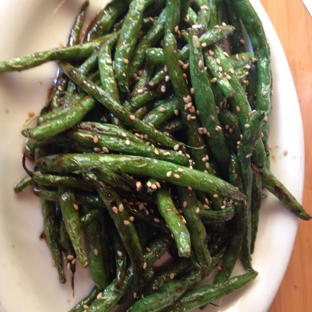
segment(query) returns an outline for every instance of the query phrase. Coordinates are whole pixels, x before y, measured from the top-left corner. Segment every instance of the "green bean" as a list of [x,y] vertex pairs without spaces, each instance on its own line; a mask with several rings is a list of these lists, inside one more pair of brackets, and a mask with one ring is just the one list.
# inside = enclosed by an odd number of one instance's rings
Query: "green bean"
[[[229,242],[226,248],[222,263],[221,270],[219,270],[215,278],[214,282],[218,283],[227,281],[230,277],[241,251],[242,244],[246,230],[247,222],[247,211],[244,203],[240,202],[236,206],[236,213],[230,223],[231,232],[232,238]],[[237,186],[240,191],[243,191],[242,177],[241,175],[240,166],[236,155],[231,153],[231,157],[229,167],[229,179],[232,185]]]
[[87,297],[86,297],[74,306],[69,312],[82,312],[85,310],[84,306],[89,306],[97,297],[100,294],[101,290],[96,286],[94,286],[90,292]]
[[68,42],[68,46],[72,46],[78,43],[81,30],[84,22],[87,9],[89,5],[89,0],[86,0],[82,5],[79,13],[76,17],[73,25],[70,31]]
[[189,311],[194,308],[203,306],[228,294],[243,287],[256,277],[258,273],[254,271],[249,272],[232,278],[225,282],[216,284],[210,284],[202,286],[195,290],[191,290],[186,293],[182,298],[171,306],[163,310],[165,312],[169,312]]
[[167,0],[166,3],[166,12],[167,10],[165,29],[165,35],[168,33],[174,33],[176,28],[179,24],[180,23],[181,9],[181,0]]
[[84,59],[89,56],[98,45],[102,43],[111,38],[115,34],[111,34],[97,39],[89,43],[78,44],[73,46],[58,48],[51,49],[46,51],[33,53],[25,56],[21,57],[14,58],[9,60],[0,62],[0,72],[15,71],[19,71],[35,67],[40,65],[49,61],[60,60],[77,60]]
[[106,7],[101,10],[96,19],[91,26],[86,35],[85,41],[88,42],[95,40],[99,37],[104,35],[110,32],[113,26],[117,19],[123,15],[127,10],[131,1],[132,0],[112,0]]
[[232,53],[234,54],[241,53],[246,51],[243,29],[241,22],[241,21],[233,4],[231,0],[225,0],[224,2],[228,19],[229,19],[230,24],[234,26],[236,30],[231,37],[231,41]]
[[130,3],[129,9],[124,22],[122,26],[121,31],[120,37],[117,43],[115,52],[114,61],[116,77],[120,91],[123,93],[129,93],[129,62],[131,61],[133,54],[137,41],[139,31],[140,31],[143,18],[143,14],[145,9],[153,0],[135,0]]
[[173,96],[161,102],[161,104],[156,106],[155,108],[150,111],[144,116],[143,121],[153,124],[156,127],[160,126],[163,122],[169,119],[174,116],[177,112],[179,108],[179,104],[178,99],[174,96]]
[[312,216],[308,214],[297,200],[287,189],[275,176],[267,167],[266,167],[261,170],[262,176],[262,180],[263,186],[269,190],[273,194],[282,202],[285,207],[295,214],[299,218],[304,220],[308,220],[312,219]]
[[44,221],[44,228],[43,232],[48,245],[52,255],[53,262],[57,269],[60,283],[65,283],[66,281],[64,270],[62,253],[59,244],[58,240],[59,230],[58,225],[56,221],[56,210],[55,203],[41,199],[42,214]]
[[91,96],[87,96],[78,103],[72,107],[62,119],[54,119],[43,123],[39,125],[32,129],[26,129],[21,132],[26,137],[30,137],[39,140],[50,138],[56,135],[65,131],[69,128],[73,126],[78,122],[80,122],[87,112],[88,112],[95,107],[95,101]]
[[203,137],[198,133],[199,123],[197,119],[196,110],[192,102],[192,99],[178,61],[176,52],[177,50],[177,43],[173,33],[166,33],[164,39],[164,54],[166,59],[166,63],[175,94],[179,102],[180,106],[181,116],[185,129],[185,133],[187,140],[187,144],[192,147],[191,153],[197,168],[203,171],[207,169],[206,165],[207,161],[205,148],[203,148],[204,144]]
[[261,207],[262,197],[262,182],[261,175],[259,170],[255,168],[253,168],[253,179],[252,183],[251,204],[251,248],[250,246],[251,255],[254,251],[255,245],[258,228],[259,218],[259,212]]
[[[107,259],[107,255],[108,249],[105,243],[103,245],[103,240],[101,226],[101,221],[97,220],[91,224],[86,226],[85,230],[86,232],[86,237],[88,245],[89,257],[88,255],[90,269],[93,281],[100,289],[104,289],[110,282],[109,277],[109,269]],[[89,212],[91,208],[88,206],[83,206],[84,213]],[[106,258],[106,261],[103,260]]]
[[211,257],[208,250],[205,242],[207,234],[203,223],[198,213],[198,202],[195,191],[190,191],[182,187],[177,187],[177,190],[180,206],[182,206],[183,213],[186,223],[188,229],[190,234],[192,248],[195,254],[196,262],[201,268],[205,268],[211,265]]
[[220,124],[213,93],[208,78],[204,69],[204,61],[200,43],[195,31],[190,31],[189,34],[190,60],[190,72],[191,80],[194,90],[195,103],[196,107],[199,112],[199,116],[202,126],[206,128],[209,134],[207,139],[209,147],[216,160],[221,168],[229,166],[228,165],[230,155],[225,140],[224,132]]
[[[233,0],[233,5],[244,25],[250,38],[253,50],[257,59],[257,85],[256,106],[257,110],[266,111],[268,120],[270,119],[271,103],[272,74],[270,67],[270,48],[267,41],[263,26],[259,17],[249,1],[245,0]],[[264,122],[262,131],[264,143],[268,142],[267,141],[269,129],[269,122]]]
[[135,228],[123,203],[117,192],[113,189],[99,180],[95,174],[85,173],[84,177],[93,184],[97,191],[100,197],[103,201],[107,210],[115,225],[123,242],[128,254],[133,267],[134,273],[134,292],[138,292],[143,281],[143,256],[142,249],[139,243],[139,239]]
[[174,184],[188,187],[190,186],[198,190],[212,194],[218,194],[239,200],[244,200],[247,198],[235,189],[232,185],[221,179],[212,175],[199,171],[180,166],[169,162],[136,156],[110,155],[64,154],[62,155],[50,155],[39,159],[37,165],[44,172],[57,172],[61,173],[68,172],[81,172],[94,167],[103,168],[107,167],[113,170],[117,168],[122,172],[135,175],[142,175],[142,168],[144,168],[144,174],[153,178],[159,181],[164,180]]
[[79,211],[79,207],[76,203],[75,195],[71,192],[67,192],[64,188],[59,188],[59,201],[65,225],[71,240],[79,262],[83,267],[88,267],[88,260],[83,247],[82,243],[82,239],[80,233],[81,226],[80,225]]
[[240,165],[241,170],[244,193],[247,197],[247,203],[246,207],[247,215],[247,226],[242,248],[242,260],[246,268],[251,268],[251,261],[250,257],[251,253],[251,205],[252,180],[253,174],[251,164],[251,157],[253,152],[253,148],[256,141],[260,138],[261,132],[261,126],[264,116],[264,114],[258,111],[254,111],[250,114],[243,133],[243,139],[241,140],[241,144],[239,144],[237,154]]
[[122,139],[111,136],[103,135],[99,134],[95,134],[91,132],[70,130],[63,134],[62,137],[56,137],[57,144],[61,145],[70,146],[75,150],[76,147],[79,147],[83,149],[90,148],[94,151],[98,151],[103,153],[104,147],[106,151],[123,153],[131,155],[135,155],[149,157],[164,160],[179,164],[184,166],[188,164],[188,158],[183,154],[180,155],[178,152],[174,151],[167,150],[144,145],[135,141],[133,143],[131,140],[123,138]]
[[204,224],[212,224],[221,222],[225,222],[230,220],[234,217],[235,213],[235,208],[232,206],[230,206],[226,208],[221,210],[200,210],[199,215],[200,218]]
[[179,256],[189,258],[191,251],[191,241],[190,234],[186,226],[182,217],[178,212],[174,204],[168,191],[167,187],[163,184],[160,189],[156,190],[156,196],[157,200],[158,210],[162,216],[165,220],[168,227],[173,235],[175,242],[176,242]]
[[183,129],[183,123],[181,119],[182,118],[174,117],[168,121],[165,122],[158,127],[159,130],[166,133],[173,133],[179,131]]
[[138,72],[142,67],[145,60],[145,57],[146,49],[157,44],[161,39],[163,35],[164,31],[164,27],[166,19],[166,10],[163,10],[156,21],[155,21],[153,26],[149,29],[145,36],[139,41],[136,48],[135,49],[129,68],[130,75],[133,75],[138,73]]
[[[107,287],[103,291],[101,296],[99,296],[95,302],[89,306],[88,310],[92,312],[93,311],[110,311],[114,307],[115,307],[118,302],[123,296],[132,283],[133,277],[133,269],[131,265],[128,269],[125,280],[121,288],[116,291],[116,279]],[[164,237],[160,237],[162,238],[154,241],[149,247],[150,251],[144,254],[144,261],[147,267],[149,267],[160,257],[167,251],[170,245],[169,240]]]
[[34,180],[28,175],[24,177],[18,181],[17,182],[14,187],[14,191],[18,193],[19,192],[20,192],[25,188],[30,185],[34,184]]
[[183,296],[189,289],[197,283],[201,281],[211,273],[215,267],[217,263],[213,263],[210,267],[200,270],[197,269],[193,270],[180,279],[170,281],[164,284],[157,292],[147,296],[137,301],[128,311],[135,312],[161,311],[167,307],[171,305],[177,300]]
[[112,226],[109,230],[114,234],[112,235],[111,236],[114,243],[113,248],[115,257],[116,275],[116,290],[118,290],[123,284],[126,278],[127,270],[128,267],[127,252],[123,243],[116,229],[116,227]]
[[130,126],[135,128],[139,131],[146,134],[151,138],[160,143],[166,146],[174,146],[178,143],[159,131],[158,131],[151,126],[135,118],[134,116],[121,106],[110,98],[107,95],[103,90],[92,82],[86,79],[79,74],[71,65],[63,63],[61,67],[66,74],[76,83],[83,89],[88,93],[92,95],[101,103],[115,116],[126,123]]

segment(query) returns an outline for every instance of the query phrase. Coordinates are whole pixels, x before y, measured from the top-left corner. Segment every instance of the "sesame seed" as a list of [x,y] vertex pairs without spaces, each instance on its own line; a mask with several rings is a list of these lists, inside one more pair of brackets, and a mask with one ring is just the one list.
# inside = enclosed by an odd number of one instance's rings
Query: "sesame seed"
[[160,219],[156,218],[154,218],[154,220],[156,223],[160,223]]
[[111,59],[106,59],[106,63],[110,65],[112,65],[112,63],[113,63]]
[[203,207],[205,210],[209,210],[211,208],[206,204],[204,204]]
[[184,169],[180,168],[178,168],[177,171],[181,173],[184,172]]
[[166,91],[166,86],[162,85],[160,89],[162,93],[165,93]]
[[145,248],[147,252],[151,252],[152,251],[151,248],[147,247]]
[[118,213],[118,209],[115,205],[113,208],[112,206],[112,210],[116,215]]
[[176,174],[174,174],[174,176],[176,179],[180,179],[180,175]]
[[245,40],[244,39],[240,39],[240,43],[244,44],[245,42]]
[[122,76],[126,77],[126,73],[122,73]]
[[213,84],[214,83],[217,82],[217,78],[215,77],[210,80]]
[[247,159],[251,157],[252,155],[252,153],[250,153],[246,155],[246,157]]
[[159,150],[156,148],[155,147],[154,152],[157,156],[158,155],[160,154]]
[[90,307],[87,305],[83,305],[84,310],[85,309],[88,309]]
[[268,116],[266,115],[263,120],[266,122],[268,121]]
[[203,68],[204,66],[204,64],[202,60],[199,60],[198,65],[199,68]]
[[73,206],[73,207],[77,212],[79,210],[79,206],[78,205],[74,203]]
[[284,152],[285,157],[288,153],[288,151],[286,149]]
[[125,143],[128,147],[130,144],[130,140],[128,138],[125,142]]
[[221,63],[221,62],[219,58],[216,58],[216,62],[219,66]]
[[51,259],[52,265],[55,266],[56,266],[56,264],[54,260],[55,259]]
[[168,75],[165,76],[165,80],[167,83],[170,79],[170,76]]
[[220,196],[218,194],[214,194],[213,196],[214,198],[218,198]]
[[71,264],[69,263],[67,263],[67,269],[70,270],[71,270]]
[[123,224],[127,226],[131,224],[130,223],[128,220],[124,220],[123,223]]
[[123,253],[122,252],[118,250],[117,253],[118,256],[121,257],[123,256]]
[[225,57],[226,56],[228,59],[230,57],[228,53],[224,51],[223,53]]
[[215,53],[211,50],[208,51],[208,52],[210,56],[213,56],[214,54]]
[[171,272],[173,273],[170,273],[169,277],[170,279],[174,279],[175,275],[175,273]]
[[200,211],[200,208],[198,206],[195,210],[195,211],[198,215]]
[[199,48],[200,44],[199,40],[197,36],[192,36],[192,41],[195,49]]
[[264,98],[267,94],[267,92],[265,91],[264,92],[263,90],[262,95]]
[[143,264],[143,269],[146,269],[147,267],[147,263],[145,261]]
[[137,91],[138,94],[142,94],[144,91],[144,89],[143,88],[139,88]]
[[99,252],[97,248],[96,247],[93,251],[95,256],[98,256]]
[[135,216],[130,216],[129,219],[132,223],[133,222],[135,218],[133,217]]
[[239,112],[240,112],[240,107],[238,106],[236,106],[236,111]]
[[209,10],[209,7],[206,5],[201,5],[200,8],[202,10]]
[[129,117],[131,120],[135,120],[136,119],[134,115],[129,115]]
[[184,200],[183,205],[184,208],[187,207],[187,201],[185,201]]
[[179,144],[176,144],[173,149],[176,151],[179,150]]
[[133,298],[137,298],[137,293],[135,291],[133,294]]
[[129,64],[129,60],[125,58],[123,58],[123,62],[126,64]]
[[77,262],[77,258],[75,258],[72,260],[72,264],[75,265]]
[[189,65],[190,64],[185,64],[182,66],[183,70],[184,70],[188,69]]
[[102,292],[98,293],[98,294],[96,298],[99,299],[102,297],[103,293]]
[[245,124],[244,127],[246,128],[250,128],[250,124]]
[[218,126],[217,125],[215,129],[217,132],[221,132],[222,131],[222,127]]
[[67,257],[67,261],[68,259],[70,261],[74,259],[74,256],[72,255],[67,255],[66,259]]
[[139,181],[137,181],[136,184],[136,190],[139,191],[140,191],[142,187],[142,183]]
[[167,177],[170,177],[172,175],[172,171],[168,171],[166,174]]
[[206,42],[202,42],[204,43],[201,43],[201,45],[203,48],[207,47],[207,43]]

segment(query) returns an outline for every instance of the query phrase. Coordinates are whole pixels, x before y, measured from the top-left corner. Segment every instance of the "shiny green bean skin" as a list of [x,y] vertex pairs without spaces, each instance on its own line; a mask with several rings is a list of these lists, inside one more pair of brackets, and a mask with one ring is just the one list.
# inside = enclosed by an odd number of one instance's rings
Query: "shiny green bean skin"
[[203,127],[205,127],[209,133],[207,141],[211,151],[221,168],[227,168],[230,155],[226,143],[223,129],[221,126],[216,108],[215,100],[204,66],[204,60],[202,51],[198,36],[196,34],[192,29],[189,33],[190,61],[190,72],[191,80],[194,90],[195,103],[196,107],[199,112],[199,118]]
[[52,258],[54,262],[58,272],[59,278],[60,283],[64,284],[66,281],[66,276],[65,278],[63,259],[61,249],[58,240],[59,233],[59,229],[58,225],[56,221],[56,210],[55,203],[41,199],[42,214],[44,221],[44,228],[43,232],[48,245],[51,252]]
[[117,167],[120,172],[136,175],[142,175],[142,170],[144,167],[144,174],[153,178],[159,181],[164,180],[174,184],[193,188],[199,190],[212,194],[218,194],[239,200],[244,200],[247,198],[235,189],[232,185],[221,179],[212,175],[193,169],[186,168],[169,162],[136,156],[108,155],[110,154],[102,155],[64,154],[62,155],[49,155],[38,160],[38,167],[44,172],[57,172],[61,173],[70,172],[81,172],[97,166],[98,168],[105,167],[115,170]]
[[[103,224],[99,220],[95,220],[95,221],[85,227],[86,238],[88,245],[88,253],[89,265],[93,281],[97,286],[98,288],[103,289],[109,284],[110,280],[109,266],[107,259],[108,247],[105,243],[102,234],[106,230],[102,231]],[[90,212],[91,210],[89,206],[83,206],[84,213]]]
[[205,268],[211,265],[211,256],[209,253],[206,243],[207,234],[203,223],[198,212],[198,202],[197,197],[195,192],[182,187],[177,187],[178,199],[183,211],[183,215],[186,221],[186,225],[189,231],[191,240],[191,245],[195,255],[196,262],[201,268]]
[[76,124],[76,123],[81,121],[86,114],[88,112],[95,107],[95,101],[91,96],[87,96],[80,101],[80,102],[73,106],[67,114],[60,119],[54,119],[43,123],[39,125],[32,129],[26,129],[21,132],[26,137],[30,137],[34,139],[41,140],[53,137],[54,136],[65,131]]
[[216,300],[230,293],[243,287],[252,281],[258,274],[258,273],[254,271],[249,272],[232,278],[225,282],[216,284],[210,284],[203,286],[198,289],[189,291],[177,302],[171,306],[163,310],[165,312],[176,312],[189,311],[197,307],[200,307],[205,305],[212,301]]
[[55,48],[47,51],[33,53],[22,57],[15,58],[5,61],[0,62],[0,72],[15,71],[19,71],[35,67],[40,65],[49,61],[62,60],[75,60],[84,59],[89,56],[98,45],[102,43],[111,38],[112,34],[103,37],[95,40],[89,43],[77,44],[77,45],[59,48]]
[[162,187],[156,191],[156,195],[158,210],[162,216],[165,220],[168,227],[173,235],[175,241],[177,245],[178,253],[180,257],[186,257],[186,258],[190,257],[191,249],[191,241],[190,234],[186,226],[182,217],[178,212],[170,195],[166,186],[162,184]]
[[114,57],[114,61],[116,77],[119,89],[122,93],[129,93],[129,62],[131,61],[135,47],[137,42],[138,34],[141,28],[143,17],[144,11],[148,5],[152,3],[152,0],[135,0],[130,2],[130,6],[121,29],[121,34],[116,46],[116,51]]
[[114,24],[120,16],[122,16],[127,10],[131,0],[113,0],[104,8],[101,11],[91,27],[88,31],[86,35],[85,42],[91,42],[95,40],[99,37],[104,35],[110,32]]
[[87,257],[83,247],[82,240],[80,233],[81,228],[80,224],[79,211],[75,208],[79,206],[77,206],[75,197],[73,193],[65,191],[65,189],[59,188],[59,201],[65,225],[71,240],[77,256],[78,261],[84,268],[89,265]]
[[292,212],[299,218],[303,220],[311,220],[312,216],[307,213],[302,206],[297,200],[287,189],[275,176],[269,169],[265,167],[261,170],[262,176],[262,182],[264,187],[266,188],[280,200],[283,204],[288,209]]

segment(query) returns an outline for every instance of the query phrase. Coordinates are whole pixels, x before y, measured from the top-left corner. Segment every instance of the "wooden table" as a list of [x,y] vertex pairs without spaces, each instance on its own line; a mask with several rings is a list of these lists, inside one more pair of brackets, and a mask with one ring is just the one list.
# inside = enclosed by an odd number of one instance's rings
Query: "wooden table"
[[[260,0],[269,16],[282,43],[293,77],[299,101],[303,122],[305,141],[305,183],[303,201],[303,205],[308,212],[312,215],[312,136],[311,132],[312,128],[312,59],[311,55],[312,47],[312,18],[307,10],[301,0]],[[304,312],[312,311],[312,285],[311,281],[312,275],[312,221],[308,222],[300,221],[296,240],[292,256],[284,279],[269,312],[291,312],[295,311]]]

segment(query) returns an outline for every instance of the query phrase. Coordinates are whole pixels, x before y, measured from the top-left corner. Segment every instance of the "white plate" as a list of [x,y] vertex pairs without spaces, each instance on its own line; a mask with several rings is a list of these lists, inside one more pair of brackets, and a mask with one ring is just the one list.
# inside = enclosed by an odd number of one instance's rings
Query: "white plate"
[[[50,63],[21,73],[0,74],[0,119],[1,133],[0,170],[1,174],[0,185],[0,312],[56,311],[63,312],[67,311],[91,289],[93,283],[85,281],[90,277],[86,270],[80,269],[76,277],[76,291],[73,299],[69,281],[66,285],[59,285],[55,268],[51,264],[51,257],[45,242],[39,239],[42,228],[42,220],[39,203],[28,189],[17,196],[13,191],[13,184],[24,174],[21,164],[23,138],[20,133],[21,126],[32,112],[38,113],[47,97],[47,90],[51,86],[56,68],[55,64]],[[298,102],[291,74],[281,45],[273,27],[263,8],[258,0],[251,0],[263,22],[272,53],[272,66],[274,81],[274,91],[270,143],[272,147],[272,170],[300,202],[302,199],[304,171],[304,146],[302,125]],[[257,279],[245,289],[231,295],[220,301],[221,308],[209,307],[208,311],[218,311],[263,312],[268,309],[281,282],[289,260],[297,230],[297,219],[280,205],[273,197],[265,201],[261,214],[260,228],[253,261],[254,267],[259,273]],[[0,6],[0,28],[2,33],[0,39],[0,60],[6,59],[54,47],[66,42],[68,31],[82,1],[73,0],[29,1],[18,0],[10,1],[2,0]],[[93,1],[88,12],[88,19],[92,18],[105,1]],[[284,150],[288,151],[287,157],[283,155]]]

